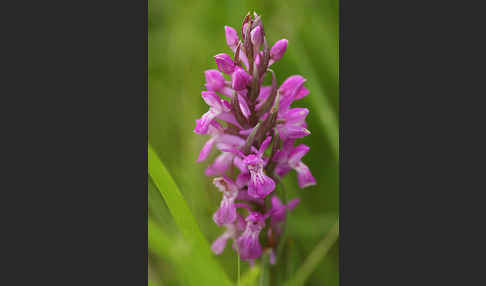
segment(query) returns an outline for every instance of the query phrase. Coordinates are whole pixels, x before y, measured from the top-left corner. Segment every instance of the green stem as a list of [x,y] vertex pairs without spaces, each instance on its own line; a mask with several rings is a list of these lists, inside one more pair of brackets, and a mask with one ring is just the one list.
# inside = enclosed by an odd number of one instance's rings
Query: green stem
[[241,274],[240,269],[240,257],[238,252],[237,255],[237,270],[238,274],[237,279],[237,286],[240,286],[240,278]]

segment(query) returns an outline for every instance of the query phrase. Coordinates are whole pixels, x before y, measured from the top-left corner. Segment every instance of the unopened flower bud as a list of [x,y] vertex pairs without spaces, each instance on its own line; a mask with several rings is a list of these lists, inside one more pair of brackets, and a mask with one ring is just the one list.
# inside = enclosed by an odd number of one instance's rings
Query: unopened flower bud
[[214,70],[206,70],[204,74],[205,74],[206,83],[205,86],[209,91],[219,91],[223,89],[225,80],[222,74],[218,71],[213,69]]
[[235,29],[229,26],[225,26],[225,30],[226,42],[228,46],[232,49],[236,49],[239,39],[237,33]]
[[232,75],[232,88],[236,90],[241,90],[246,88],[251,79],[251,77],[246,71],[239,67],[238,68],[237,66]]
[[229,55],[222,53],[215,56],[214,56],[218,69],[222,72],[226,74],[232,74],[235,68],[235,64]]
[[281,59],[286,50],[288,42],[286,39],[281,39],[275,43],[271,49],[270,54],[270,56],[272,60],[277,61]]
[[251,32],[251,40],[254,46],[258,49],[263,42],[263,35],[262,31],[261,26],[256,26]]

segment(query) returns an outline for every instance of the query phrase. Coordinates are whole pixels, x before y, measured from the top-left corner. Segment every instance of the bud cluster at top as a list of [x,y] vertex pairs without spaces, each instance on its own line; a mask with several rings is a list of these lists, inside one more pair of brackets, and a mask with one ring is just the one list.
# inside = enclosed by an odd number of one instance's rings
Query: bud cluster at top
[[[239,253],[241,259],[252,261],[261,256],[263,243],[263,251],[268,250],[271,263],[275,263],[275,251],[287,212],[293,209],[299,202],[299,198],[283,203],[274,191],[281,178],[293,170],[297,172],[298,185],[302,188],[317,184],[307,165],[302,162],[302,158],[310,149],[304,144],[296,145],[295,140],[310,135],[305,119],[309,112],[308,108],[292,108],[291,103],[308,95],[309,91],[304,87],[305,79],[299,75],[290,76],[278,87],[275,73],[269,67],[284,56],[288,43],[287,39],[281,39],[269,48],[260,16],[255,13],[252,18],[249,12],[243,21],[241,31],[241,41],[235,28],[225,26],[226,43],[232,51],[233,56],[223,53],[214,56],[217,68],[205,71],[205,91],[202,91],[202,97],[210,109],[196,120],[195,134],[206,134],[210,136],[199,154],[198,162],[205,161],[214,146],[220,153],[205,171],[205,175],[213,177],[214,186],[223,194],[220,206],[213,215],[214,222],[227,230],[212,244],[212,249],[217,255],[223,251],[229,238],[233,240],[233,249]],[[268,86],[262,85],[266,74],[271,75],[272,84]],[[260,237],[262,230],[267,236]]]

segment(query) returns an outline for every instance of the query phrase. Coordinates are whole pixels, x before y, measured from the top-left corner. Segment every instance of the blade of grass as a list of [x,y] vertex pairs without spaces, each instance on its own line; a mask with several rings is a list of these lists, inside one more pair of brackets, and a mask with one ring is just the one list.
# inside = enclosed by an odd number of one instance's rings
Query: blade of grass
[[205,262],[202,266],[205,273],[204,277],[211,281],[198,281],[204,285],[232,285],[226,274],[215,260],[213,255],[210,251],[208,243],[201,232],[197,223],[180,191],[167,170],[149,143],[148,143],[148,172],[154,183],[164,199],[174,220],[187,244],[187,248],[191,249],[191,255],[196,259],[200,259]]
[[337,220],[335,224],[327,234],[318,244],[297,271],[294,277],[283,285],[288,286],[296,286],[305,285],[306,281],[315,269],[320,262],[326,255],[331,247],[336,241],[339,235],[339,223]]
[[224,281],[223,273],[217,271],[217,268],[210,266],[211,262],[192,245],[185,240],[176,235],[169,235],[149,216],[148,225],[148,243],[150,252],[155,254],[165,261],[169,262],[181,283],[184,285],[198,286],[203,285],[233,285]]
[[201,245],[205,250],[209,251],[209,246],[206,240],[200,231],[199,227],[181,193],[167,170],[156,154],[150,144],[148,146],[148,172],[154,183],[164,199],[175,221],[184,237],[193,239],[201,244]]
[[307,85],[311,93],[307,97],[314,108],[313,110],[318,114],[320,123],[325,135],[327,138],[334,155],[334,159],[339,160],[339,129],[338,118],[336,114],[332,109],[326,94],[324,92],[319,83],[319,81],[306,53],[296,42],[289,52],[290,56],[295,63],[301,73],[306,75],[310,84]]
[[159,227],[152,217],[149,217],[148,222],[148,247],[150,252],[158,256],[165,261],[169,262],[173,269],[171,270],[176,273],[176,277],[179,277],[178,282],[182,285],[189,285],[198,286],[200,281],[205,281],[200,279],[201,274],[198,273],[199,270],[195,263],[188,263],[187,252],[186,246],[183,241],[175,239],[175,237],[171,237],[163,230]]
[[171,241],[167,235],[161,229],[157,227],[155,223],[150,216],[148,219],[148,243],[150,250],[157,254],[158,256],[163,257],[172,257],[171,246],[172,245]]

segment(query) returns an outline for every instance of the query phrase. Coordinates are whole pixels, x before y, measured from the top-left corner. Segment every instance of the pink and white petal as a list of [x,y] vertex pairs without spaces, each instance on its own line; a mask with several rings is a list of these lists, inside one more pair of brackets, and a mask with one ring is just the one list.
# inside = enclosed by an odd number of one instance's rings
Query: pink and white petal
[[236,185],[239,187],[237,188],[242,188],[247,185],[250,179],[250,174],[248,173],[243,173],[243,172],[239,174],[236,179]]
[[239,106],[242,112],[244,117],[247,119],[249,118],[250,114],[251,113],[245,98],[242,95],[238,94],[238,98]]
[[308,115],[309,111],[307,108],[290,108],[280,115],[279,117],[287,122],[296,124],[298,123],[302,123],[304,122],[307,115]]
[[229,112],[223,112],[218,115],[217,118],[221,120],[232,124],[238,127],[238,128],[242,128],[240,124],[237,121],[233,113]]
[[230,26],[225,26],[225,34],[226,42],[229,48],[230,48],[234,53],[236,49],[238,44],[239,39],[237,31],[232,27]]
[[269,96],[271,92],[272,86],[262,86],[260,89],[259,95],[257,99],[258,102],[260,103],[265,101]]
[[222,109],[221,102],[221,98],[213,91],[202,91],[201,95],[203,99],[209,106],[214,108],[218,110],[220,110]]
[[205,144],[201,150],[199,156],[197,160],[197,162],[201,162],[205,160],[207,158],[211,151],[215,141],[215,138],[210,138]]
[[224,250],[226,246],[227,242],[227,240],[231,237],[225,232],[214,241],[211,247],[211,250],[217,255],[221,254]]
[[309,186],[316,185],[316,181],[309,169],[308,166],[301,162],[300,163],[295,169],[297,173],[298,184],[300,188],[304,188]]
[[303,98],[309,94],[309,90],[306,88],[302,86],[298,92],[296,94],[294,98],[294,100],[298,100]]
[[208,131],[209,126],[215,117],[217,117],[219,112],[216,110],[210,107],[209,111],[204,114],[203,114],[201,118],[196,120],[196,125],[194,131],[195,133],[200,134],[206,134]]
[[294,209],[300,202],[300,199],[298,198],[291,200],[287,205],[288,210],[290,211]]
[[[245,140],[238,136],[233,135],[229,134],[222,134],[218,139],[218,146],[222,146],[222,145],[219,144],[226,144],[231,146],[240,147],[244,145],[245,144]],[[222,149],[226,149],[226,146],[223,146],[224,148]]]
[[210,166],[205,170],[205,174],[208,176],[216,176],[223,175],[230,165],[231,165],[234,154],[225,152],[220,154]]
[[262,142],[258,151],[259,154],[263,154],[265,150],[266,150],[272,139],[272,136],[267,136],[269,137],[265,137],[267,138]]
[[289,165],[293,167],[298,165],[304,155],[307,154],[310,149],[307,145],[303,144],[301,144],[297,146],[290,152],[288,161]]
[[[244,173],[247,172],[247,167],[243,160],[239,156],[235,156],[234,160],[233,158],[233,163],[240,171]],[[241,173],[240,174],[241,176]]]

